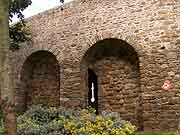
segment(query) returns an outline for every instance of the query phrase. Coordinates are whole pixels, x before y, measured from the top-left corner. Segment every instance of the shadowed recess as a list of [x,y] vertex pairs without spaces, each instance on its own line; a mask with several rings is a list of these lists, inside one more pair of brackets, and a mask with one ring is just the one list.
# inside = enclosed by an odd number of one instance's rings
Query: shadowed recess
[[81,70],[83,82],[82,85],[86,102],[86,105],[89,105],[88,92],[90,90],[88,73],[88,69],[90,69],[96,74],[98,79],[97,81],[98,87],[97,85],[98,93],[97,91],[98,98],[97,109],[99,112],[106,111],[111,111],[120,113],[123,119],[128,120],[135,124],[139,127],[139,131],[143,129],[142,110],[142,99],[141,95],[142,93],[140,87],[140,79],[139,62],[138,55],[134,48],[126,42],[122,40],[116,39],[104,39],[96,43],[86,51],[82,60],[81,65]]
[[55,106],[59,105],[59,101],[60,95],[59,91],[60,87],[60,68],[57,60],[55,56],[51,53],[47,51],[39,51],[30,55],[25,62],[22,68],[21,75],[21,88],[18,92],[17,100],[18,102],[18,108],[25,110],[29,105],[34,104],[46,104]]

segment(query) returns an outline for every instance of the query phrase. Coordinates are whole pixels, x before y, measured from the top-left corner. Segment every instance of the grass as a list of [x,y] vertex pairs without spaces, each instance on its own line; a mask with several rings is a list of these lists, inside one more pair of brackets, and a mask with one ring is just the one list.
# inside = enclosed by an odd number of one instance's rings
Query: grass
[[168,133],[164,132],[145,132],[138,135],[178,135],[176,133],[172,132],[166,132]]

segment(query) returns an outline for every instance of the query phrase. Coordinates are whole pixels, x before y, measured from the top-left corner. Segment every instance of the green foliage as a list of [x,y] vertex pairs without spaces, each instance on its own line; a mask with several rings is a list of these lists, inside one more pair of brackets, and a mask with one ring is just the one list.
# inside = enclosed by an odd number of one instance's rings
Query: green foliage
[[13,16],[16,15],[17,15],[18,18],[22,20],[24,17],[24,15],[22,13],[28,6],[32,4],[32,1],[30,0],[10,0],[9,13],[9,20],[12,21]]
[[[30,38],[30,33],[27,28],[26,25],[25,21],[23,20],[24,18],[23,12],[26,8],[32,4],[32,1],[30,0],[10,0],[9,13],[9,22],[12,22],[12,18],[16,15],[19,19],[20,21],[16,24],[11,25],[9,30],[10,40],[10,49],[14,51],[15,50],[19,49],[21,44],[22,43],[26,41],[30,40],[31,36]],[[64,0],[60,0],[61,3],[64,3]]]
[[37,106],[32,106],[29,110],[22,115],[18,117],[18,126],[17,124],[18,130],[17,129],[18,135],[129,135],[133,134],[136,130],[135,126],[128,122],[120,119],[119,115],[116,113],[109,113],[103,112],[102,115],[96,115],[94,110],[92,109],[75,110],[62,108],[48,107],[40,105],[35,105]]
[[0,105],[0,127],[4,126],[3,125],[3,113]]
[[20,44],[26,41],[29,41],[31,39],[31,35],[25,22],[23,20],[19,22],[14,25],[13,25],[9,28],[10,40],[10,49],[14,51],[15,50],[16,50],[20,48]]
[[61,3],[64,3],[64,0],[60,0]]
[[12,22],[12,17],[16,15],[20,20],[19,22],[15,24],[10,26],[9,30],[10,42],[10,49],[13,50],[19,49],[20,46],[19,45],[24,42],[30,40],[30,34],[27,29],[25,21],[23,20],[24,16],[22,12],[32,3],[31,0],[10,0],[9,13],[9,22]]
[[4,135],[5,129],[4,127],[0,127],[0,135]]
[[176,135],[176,133],[170,132],[147,132],[139,134],[140,135]]
[[180,124],[178,125],[177,134],[180,135]]
[[4,129],[3,118],[3,113],[0,105],[0,135],[4,133]]

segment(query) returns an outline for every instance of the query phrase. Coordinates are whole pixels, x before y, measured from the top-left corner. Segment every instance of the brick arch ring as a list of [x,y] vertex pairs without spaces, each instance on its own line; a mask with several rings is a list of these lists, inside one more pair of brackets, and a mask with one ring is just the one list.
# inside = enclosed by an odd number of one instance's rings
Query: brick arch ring
[[116,33],[111,33],[108,32],[104,33],[96,33],[96,35],[91,37],[88,40],[86,36],[86,44],[90,47],[86,49],[88,50],[91,46],[92,46],[99,41],[107,39],[117,39],[121,40],[125,42],[134,48],[135,52],[136,51],[139,58],[142,56],[143,56],[142,48],[139,46],[137,45],[139,44],[136,36],[134,35],[128,35],[128,36],[124,34]]
[[40,51],[47,51],[53,54],[56,58],[59,65],[61,65],[62,60],[61,53],[61,52],[57,46],[52,46],[54,45],[48,46],[34,46],[30,48],[28,45],[21,49],[22,53],[21,52],[22,57],[21,57],[22,59],[20,63],[19,62],[20,66],[19,64],[20,69],[18,69],[19,71],[18,70],[19,77],[18,75],[18,80],[20,80],[20,75],[23,65],[29,56],[34,53]]
[[[140,90],[141,88],[143,91],[143,86],[141,85],[141,81],[142,77],[141,74],[142,68],[140,64],[142,61],[141,57],[143,57],[144,53],[142,47],[140,46],[136,36],[134,35],[128,35],[128,36],[122,33],[123,34],[116,33],[112,33],[106,32],[108,33],[96,33],[96,35],[94,36],[88,37],[84,37],[87,48],[85,49],[81,58],[80,66],[81,74],[81,78],[83,79],[81,87],[82,91],[83,90],[85,97],[84,95],[84,100],[86,101],[85,105],[88,105],[88,99],[87,90],[86,85],[87,87],[87,83],[88,82],[84,81],[84,76],[88,75],[87,74],[87,65],[84,65],[84,58],[88,50],[89,49],[97,43],[97,42],[102,41],[106,39],[116,39],[121,40],[125,42],[134,49],[134,50],[137,54],[137,55],[139,62],[139,73],[140,73],[139,77],[140,81],[139,79]],[[101,92],[99,89],[98,94],[102,94],[102,90]]]
[[117,32],[113,33],[107,32],[98,32],[100,33],[96,33],[95,36],[88,37],[84,37],[85,40],[86,38],[86,42],[85,42],[88,47],[85,49],[83,54],[81,58],[80,67],[81,69],[81,65],[82,67],[84,61],[84,57],[86,53],[88,50],[89,49],[99,41],[101,41],[107,39],[117,39],[121,40],[125,42],[129,45],[133,47],[131,48],[134,48],[134,50],[137,54],[138,60],[139,60],[139,65],[140,79],[140,81],[142,77],[141,75],[142,69],[142,65],[140,63],[143,63],[142,57],[145,55],[141,46],[140,45],[136,36],[132,34],[133,35],[128,35],[121,33]]
[[[107,32],[99,32],[95,34],[95,36],[88,37],[84,37],[84,38],[86,42],[85,42],[88,47],[84,51],[80,61],[80,66],[83,65],[83,60],[85,55],[88,50],[89,49],[99,41],[101,41],[107,39],[116,39],[121,40],[125,42],[134,49],[134,50],[137,54],[138,60],[139,60],[139,64],[142,63],[143,63],[142,57],[145,55],[141,46],[138,41],[137,37],[135,35],[131,34],[132,35],[128,35],[121,33],[117,32],[113,33]],[[141,70],[142,68],[140,64],[139,66],[140,74],[140,79],[141,77]]]
[[[99,41],[101,41],[107,39],[117,39],[121,40],[125,42],[129,45],[133,47],[131,48],[134,48],[134,50],[137,54],[139,60],[139,64],[142,63],[143,63],[142,57],[145,55],[141,46],[139,45],[137,37],[133,34],[128,35],[123,33],[115,32],[116,33],[106,32],[99,32],[94,35],[96,36],[89,37],[91,38],[85,37],[83,38],[86,39],[86,43],[88,46],[89,47],[85,50],[83,55],[81,59],[81,64],[79,65],[82,65],[84,57],[84,56],[86,53],[88,49],[94,45]],[[141,72],[142,68],[140,64],[139,66],[140,74],[140,79],[141,77]]]

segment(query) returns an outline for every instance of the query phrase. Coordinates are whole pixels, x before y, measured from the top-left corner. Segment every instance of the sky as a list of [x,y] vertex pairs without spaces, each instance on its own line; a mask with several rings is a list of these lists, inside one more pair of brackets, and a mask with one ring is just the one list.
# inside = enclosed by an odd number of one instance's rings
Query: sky
[[[37,14],[44,11],[58,6],[62,4],[58,1],[60,0],[32,0],[32,5],[28,7],[28,8],[24,10],[23,14],[25,15],[25,18],[28,18],[29,17]],[[16,22],[17,20],[17,19],[15,16],[13,19],[13,22]],[[65,0],[65,3],[72,1],[73,0]]]

